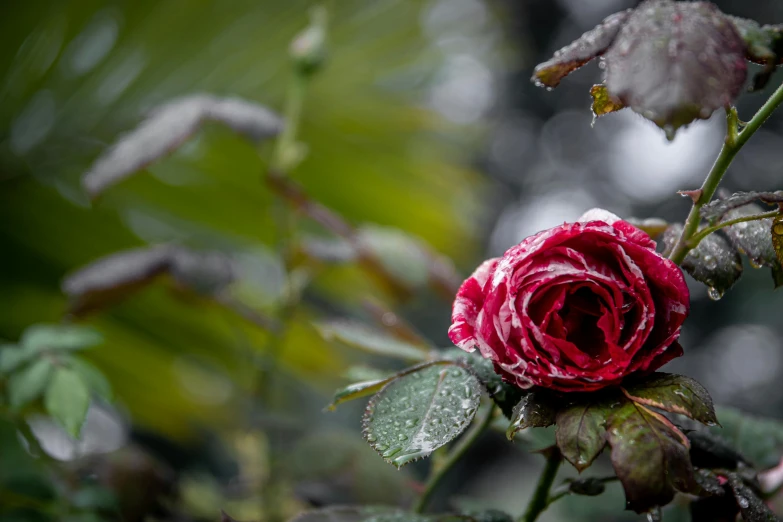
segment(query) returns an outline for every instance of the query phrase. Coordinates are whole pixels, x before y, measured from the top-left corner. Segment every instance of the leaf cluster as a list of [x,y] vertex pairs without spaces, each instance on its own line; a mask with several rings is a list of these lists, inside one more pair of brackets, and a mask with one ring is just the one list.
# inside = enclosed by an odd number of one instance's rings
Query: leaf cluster
[[[743,272],[742,256],[746,257],[753,268],[769,267],[775,288],[783,286],[783,228],[780,224],[783,214],[778,211],[776,216],[769,217],[776,212],[769,212],[758,204],[777,205],[783,204],[783,192],[773,192],[739,192],[731,195],[725,194],[701,208],[701,217],[704,221],[702,228],[694,235],[699,239],[698,243],[688,254],[682,264],[682,268],[698,281],[708,286],[710,298],[718,299],[739,280]],[[663,234],[664,254],[672,250],[683,229],[683,224],[674,223],[668,225]]]
[[111,387],[102,373],[85,359],[73,353],[100,344],[103,338],[92,329],[73,325],[53,325],[39,324],[30,327],[22,335],[18,345],[8,344],[0,346],[0,376],[7,379],[6,386],[8,405],[12,411],[21,414],[40,405],[46,413],[50,415],[73,437],[78,438],[93,394],[105,400],[111,400]]

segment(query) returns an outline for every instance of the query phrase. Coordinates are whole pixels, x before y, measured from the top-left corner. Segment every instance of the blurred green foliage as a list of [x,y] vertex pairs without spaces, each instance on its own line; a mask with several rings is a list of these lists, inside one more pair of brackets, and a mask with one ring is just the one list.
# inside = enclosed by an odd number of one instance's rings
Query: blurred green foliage
[[[308,2],[189,2],[181,1],[114,3],[76,0],[62,3],[30,2],[5,6],[0,22],[0,235],[4,270],[0,271],[0,336],[13,341],[29,323],[60,320],[66,305],[58,287],[63,276],[95,258],[140,244],[170,241],[197,248],[247,252],[261,263],[276,256],[272,197],[260,180],[266,154],[220,127],[209,126],[177,152],[112,191],[91,207],[77,182],[92,160],[124,131],[134,126],[151,107],[174,97],[200,92],[241,96],[279,110],[291,72],[286,53],[291,37],[305,25]],[[473,253],[481,187],[477,176],[464,166],[470,154],[466,132],[459,133],[421,105],[442,55],[421,30],[422,3],[383,0],[378,2],[344,1],[328,3],[331,18],[329,62],[314,82],[307,103],[300,137],[309,147],[309,156],[294,175],[310,194],[354,223],[371,222],[400,228],[427,241],[436,250],[464,263]],[[246,420],[240,407],[262,372],[248,362],[248,353],[268,351],[267,335],[216,307],[175,294],[163,285],[146,290],[90,321],[106,338],[105,345],[87,355],[108,376],[120,401],[137,425],[169,436],[189,438],[205,427],[241,426]],[[309,323],[317,312],[310,306],[296,314],[278,352],[282,372],[329,390],[344,364],[342,355],[324,343]],[[395,305],[395,295],[355,268],[337,267],[317,271],[313,293],[340,308],[351,311],[368,293]],[[273,309],[277,280],[268,277],[269,295],[257,301]],[[313,224],[300,219],[300,227],[309,233],[324,234]]]

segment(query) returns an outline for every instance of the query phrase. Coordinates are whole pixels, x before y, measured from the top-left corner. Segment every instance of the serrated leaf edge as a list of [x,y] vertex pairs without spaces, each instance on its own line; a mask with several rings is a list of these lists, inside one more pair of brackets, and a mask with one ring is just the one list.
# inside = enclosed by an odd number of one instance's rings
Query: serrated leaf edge
[[[624,386],[620,388],[625,397],[635,403],[660,409],[665,411],[684,415],[708,427],[717,426],[721,426],[718,420],[714,409],[714,405],[709,405],[711,417],[710,422],[705,422],[700,419],[695,418],[692,413],[675,405],[659,403],[653,400],[635,396],[628,391]],[[696,395],[692,388],[685,384],[681,385]],[[675,374],[665,374],[668,375],[677,375]],[[684,376],[680,376],[689,379],[691,379]],[[707,392],[705,387],[705,392]]]
[[[441,360],[425,363],[416,367],[412,367],[410,371],[393,379],[381,388],[369,401],[362,417],[362,429],[361,434],[365,441],[388,463],[394,465],[398,470],[406,465],[423,459],[429,456],[431,452],[426,454],[422,453],[403,462],[399,463],[392,458],[384,457],[383,451],[378,448],[376,443],[368,440],[370,427],[369,424],[371,415],[374,411],[377,399],[385,390],[396,382],[400,378],[429,367],[438,365],[449,366],[456,366],[465,370],[474,377],[481,387],[481,382],[469,368],[459,361]],[[468,423],[470,424],[475,416],[477,409]]]

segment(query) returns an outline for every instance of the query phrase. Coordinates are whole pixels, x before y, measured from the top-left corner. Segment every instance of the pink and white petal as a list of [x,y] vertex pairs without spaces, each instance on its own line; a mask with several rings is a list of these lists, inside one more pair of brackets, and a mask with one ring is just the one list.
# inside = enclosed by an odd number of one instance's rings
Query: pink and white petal
[[469,278],[465,280],[458,291],[453,307],[452,316],[452,323],[449,329],[449,337],[456,346],[469,352],[474,351],[476,346],[475,329],[476,319],[485,301],[484,287],[485,288],[499,262],[498,257],[486,261],[479,266]]
[[626,238],[640,245],[655,250],[656,244],[647,233],[620,218],[616,215],[606,210],[598,208],[594,208],[589,210],[578,219],[578,222],[588,223],[593,222],[600,222],[608,224],[620,232]]

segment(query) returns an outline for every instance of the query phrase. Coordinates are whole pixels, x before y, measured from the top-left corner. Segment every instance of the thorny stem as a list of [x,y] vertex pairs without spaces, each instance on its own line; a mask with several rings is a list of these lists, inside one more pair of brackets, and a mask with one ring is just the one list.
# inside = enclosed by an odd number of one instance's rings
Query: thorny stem
[[735,108],[727,109],[727,135],[722,149],[711,170],[697,194],[682,232],[675,245],[669,258],[678,265],[682,263],[690,250],[694,247],[691,240],[698,230],[701,221],[700,212],[703,206],[710,202],[728,168],[736,155],[750,138],[772,114],[783,101],[783,85],[781,85],[764,104],[747,124],[739,132],[739,119]]
[[448,454],[438,468],[434,469],[425,486],[425,490],[419,498],[413,508],[414,513],[422,513],[426,507],[432,495],[444,477],[454,465],[466,452],[469,448],[490,425],[495,413],[496,407],[492,404],[484,408],[482,415],[456,444]]
[[546,463],[538,482],[536,489],[531,499],[525,512],[519,520],[519,522],[534,522],[543,511],[547,508],[550,503],[550,490],[555,479],[559,468],[562,462],[562,455],[557,447],[553,447],[548,450]]

